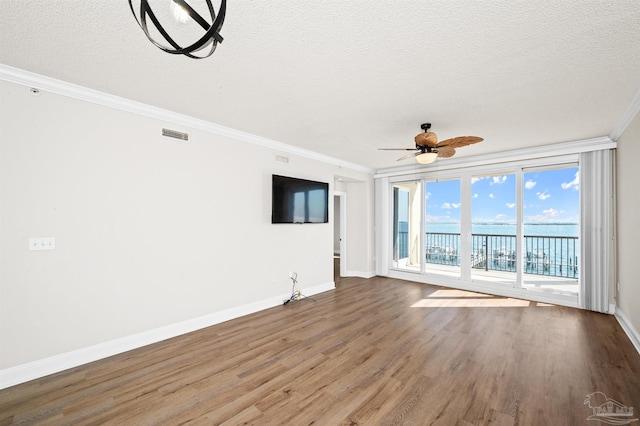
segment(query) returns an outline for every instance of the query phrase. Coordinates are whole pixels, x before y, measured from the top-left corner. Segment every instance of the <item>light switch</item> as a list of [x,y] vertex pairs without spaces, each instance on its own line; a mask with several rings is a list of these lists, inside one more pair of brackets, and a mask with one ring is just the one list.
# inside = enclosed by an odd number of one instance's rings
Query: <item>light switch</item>
[[29,238],[29,251],[40,250],[55,250],[55,237],[42,237],[40,238]]

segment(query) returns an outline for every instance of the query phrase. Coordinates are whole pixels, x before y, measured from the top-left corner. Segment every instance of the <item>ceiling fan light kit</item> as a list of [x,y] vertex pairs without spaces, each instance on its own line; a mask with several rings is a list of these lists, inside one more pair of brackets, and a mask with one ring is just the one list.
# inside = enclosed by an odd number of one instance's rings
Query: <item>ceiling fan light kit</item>
[[405,155],[397,160],[398,161],[413,157],[420,164],[428,164],[432,163],[438,158],[449,158],[456,154],[455,148],[463,147],[483,141],[483,138],[475,136],[461,136],[438,142],[436,134],[429,131],[431,123],[425,123],[420,126],[425,132],[419,134],[414,138],[415,148],[378,148],[381,150],[393,150],[414,151],[413,153]]
[[[209,22],[204,18],[185,0],[165,0],[165,13],[155,14],[149,4],[149,0],[129,0],[130,9],[139,25],[149,40],[157,47],[165,52],[172,54],[181,54],[194,59],[201,59],[211,56],[218,44],[223,41],[220,31],[224,22],[226,11],[226,0],[222,0],[217,16],[210,0],[206,0],[206,7],[209,17]],[[205,33],[192,43],[187,45],[180,45],[176,40],[176,33],[172,36],[164,27],[169,22],[165,19],[165,25],[161,24],[163,17],[170,16],[179,24],[186,24],[192,19]],[[139,7],[134,7],[134,3],[139,3]]]
[[438,156],[439,155],[435,152],[423,152],[425,153],[420,153],[415,155],[415,158],[418,163],[423,164],[429,164],[434,162]]

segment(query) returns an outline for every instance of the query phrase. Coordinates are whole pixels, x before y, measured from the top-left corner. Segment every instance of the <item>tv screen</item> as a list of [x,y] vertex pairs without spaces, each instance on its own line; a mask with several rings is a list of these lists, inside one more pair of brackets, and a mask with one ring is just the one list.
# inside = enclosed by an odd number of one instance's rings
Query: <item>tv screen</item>
[[328,183],[314,181],[283,176],[272,175],[272,223],[328,223]]

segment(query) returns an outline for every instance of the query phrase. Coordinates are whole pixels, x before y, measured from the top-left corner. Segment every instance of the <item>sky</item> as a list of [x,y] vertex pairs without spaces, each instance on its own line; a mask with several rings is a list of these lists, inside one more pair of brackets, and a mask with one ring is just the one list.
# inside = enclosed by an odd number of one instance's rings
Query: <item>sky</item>
[[[524,173],[524,215],[525,223],[578,223],[579,190],[578,168],[567,168],[563,169]],[[501,174],[497,175],[472,178],[472,223],[516,223],[516,191],[514,174]],[[448,223],[460,221],[460,180],[426,182],[426,220],[431,223]]]

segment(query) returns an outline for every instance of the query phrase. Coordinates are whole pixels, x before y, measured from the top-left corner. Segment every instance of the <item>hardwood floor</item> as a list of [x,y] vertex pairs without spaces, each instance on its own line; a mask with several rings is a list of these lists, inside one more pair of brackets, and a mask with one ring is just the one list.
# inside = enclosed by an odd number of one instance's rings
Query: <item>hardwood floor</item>
[[0,424],[116,424],[120,425],[187,424],[395,425],[486,425],[573,425],[594,423],[585,419],[593,412],[582,402],[596,390],[621,403],[640,411],[640,358],[614,317],[580,310],[472,293],[384,278],[362,279],[339,279],[336,290],[268,310],[0,391]]

